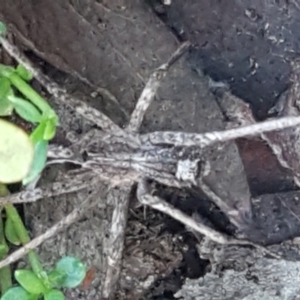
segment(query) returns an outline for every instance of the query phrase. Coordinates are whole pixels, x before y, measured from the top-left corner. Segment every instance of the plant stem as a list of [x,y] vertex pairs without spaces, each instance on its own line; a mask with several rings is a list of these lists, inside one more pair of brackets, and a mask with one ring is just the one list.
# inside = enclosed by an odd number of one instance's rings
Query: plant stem
[[26,97],[42,111],[42,113],[48,115],[51,111],[51,113],[55,114],[50,105],[33,89],[18,75],[14,73],[11,73],[8,77],[8,78],[15,87]]
[[[5,206],[7,217],[11,219],[14,225],[15,231],[21,242],[23,246],[24,245],[31,241],[28,233],[16,209],[12,204],[9,204]],[[32,269],[35,274],[40,278],[43,277],[44,271],[37,255],[32,249],[28,254],[29,261]]]
[[[0,295],[3,295],[12,285],[12,276],[10,266],[7,266],[0,269]],[[9,249],[5,239],[3,222],[2,218],[1,213],[2,208],[0,208],[0,260],[2,260],[7,254]],[[5,185],[1,184],[0,185],[0,197],[5,196],[7,195],[8,191]]]
[[[15,207],[11,204],[7,204],[9,205],[5,205],[5,209],[7,216],[7,218],[10,218],[13,222],[16,233],[20,240],[23,246],[24,245],[26,244],[31,241],[28,233],[20,217],[18,212]],[[29,261],[32,269],[35,274],[39,277],[43,277],[44,271],[37,255],[32,249],[28,254]],[[6,188],[6,196],[9,192],[6,187],[2,185],[2,189],[5,190]]]

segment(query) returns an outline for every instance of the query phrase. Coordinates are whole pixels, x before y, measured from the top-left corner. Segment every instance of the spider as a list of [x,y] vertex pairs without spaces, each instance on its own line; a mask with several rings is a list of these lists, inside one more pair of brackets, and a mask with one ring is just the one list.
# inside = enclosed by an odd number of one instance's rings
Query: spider
[[[69,148],[53,145],[49,147],[48,158],[51,163],[60,163],[69,162],[79,165],[79,169],[71,171],[64,175],[63,180],[56,182],[51,186],[22,191],[0,199],[0,204],[30,202],[47,197],[77,191],[93,186],[97,187],[100,180],[105,182],[108,186],[124,186],[124,192],[129,193],[133,184],[137,182],[137,197],[141,204],[149,206],[168,215],[217,243],[226,244],[250,245],[266,249],[249,241],[236,239],[221,233],[195,220],[159,197],[152,195],[149,180],[153,180],[164,185],[181,188],[200,184],[204,191],[209,190],[207,186],[202,186],[201,175],[208,168],[203,157],[206,148],[220,142],[224,142],[248,135],[294,126],[300,124],[300,119],[296,117],[282,118],[280,121],[276,120],[225,131],[200,134],[177,132],[155,132],[144,134],[138,133],[147,109],[153,100],[162,80],[166,76],[169,69],[183,54],[190,46],[189,42],[183,43],[165,64],[161,66],[151,75],[140,96],[126,128],[121,128],[101,112],[72,97],[32,65],[30,61],[2,36],[0,41],[7,52],[30,71],[34,76],[49,92],[63,103],[72,106],[78,114],[97,125],[102,130],[92,130],[82,136],[74,133],[67,135],[72,144]],[[126,225],[126,213],[128,206],[128,199],[117,202],[113,213],[110,237],[111,245],[116,244],[107,255],[110,261],[104,286],[104,297],[108,296],[118,277],[122,256],[124,233]],[[0,262],[0,268],[17,260],[29,251],[71,224],[89,208],[97,204],[93,195],[100,192],[98,187],[72,212],[44,233]],[[212,201],[226,213],[233,224],[240,226],[243,221],[243,211],[230,207],[210,190],[209,194]]]

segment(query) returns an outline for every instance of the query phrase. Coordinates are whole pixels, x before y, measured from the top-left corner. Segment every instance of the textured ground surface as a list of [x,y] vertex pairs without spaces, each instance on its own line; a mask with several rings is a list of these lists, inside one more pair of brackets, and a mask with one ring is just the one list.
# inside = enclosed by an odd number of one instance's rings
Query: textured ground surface
[[[165,62],[178,45],[178,40],[190,40],[194,45],[193,50],[174,66],[161,88],[155,101],[147,114],[142,130],[146,132],[159,129],[201,132],[225,128],[221,112],[213,96],[208,89],[208,78],[202,75],[202,70],[214,79],[228,82],[234,94],[250,103],[258,119],[264,119],[281,92],[287,88],[290,60],[294,58],[300,50],[299,12],[298,1],[232,1],[230,7],[226,1],[173,0],[171,6],[164,6],[158,1],[86,1],[84,5],[77,1],[46,1],[40,2],[15,0],[13,4],[6,0],[0,2],[0,15],[9,25],[17,40],[34,60],[40,63],[49,75],[83,100],[106,113],[118,124],[125,124],[144,84],[154,68]],[[222,261],[212,259],[213,254],[201,261],[195,247],[196,239],[178,224],[150,211],[146,220],[139,209],[134,209],[134,196],[130,213],[124,258],[124,265],[119,290],[119,299],[138,299],[145,290],[149,290],[149,299],[159,295],[169,299],[180,287],[185,277],[197,278],[208,270],[203,280],[212,284],[199,288],[207,298],[213,290],[215,299],[256,299],[263,296],[259,291],[265,279],[253,298],[246,298],[241,292],[232,297],[232,290],[227,290],[228,283],[248,272],[256,274],[236,284],[243,284],[248,294],[252,294],[253,282],[270,275],[286,268],[281,264],[272,265],[272,260],[263,259],[254,251],[237,253],[235,248],[230,248]],[[290,176],[280,168],[270,149],[259,140],[251,141],[241,140],[238,144],[244,165],[242,163],[235,144],[211,153],[210,159],[216,171],[208,181],[225,198],[242,193],[249,197],[246,174],[252,195],[258,197],[254,202],[255,228],[249,228],[248,235],[254,240],[267,244],[278,243],[299,235],[298,194],[294,192],[275,194],[280,192],[294,189]],[[99,299],[103,272],[106,263],[103,251],[114,201],[122,196],[117,189],[110,196],[101,200],[107,203],[106,209],[94,209],[84,218],[65,232],[44,244],[40,249],[43,259],[50,264],[57,258],[67,253],[79,256],[91,266],[96,266],[96,279],[87,291],[79,289],[69,294],[67,299]],[[83,193],[48,200],[25,207],[26,219],[34,236],[40,233],[68,212],[87,195]],[[196,211],[201,212],[218,228],[223,230],[226,223],[217,212],[212,212],[210,204],[196,191],[164,191],[163,192],[170,201],[191,214]],[[55,104],[63,122],[64,130],[86,131],[90,125],[75,117],[71,110]],[[282,246],[288,258],[297,259],[297,244],[287,244]],[[232,263],[224,264],[228,253],[236,258],[239,264],[249,255],[249,264],[238,268]],[[97,87],[105,88],[116,97],[119,103],[112,103],[104,92],[93,93]],[[220,284],[216,277],[221,279],[229,296],[222,298],[216,286]],[[44,182],[50,182],[58,176],[56,168],[45,174]],[[191,299],[190,286],[188,280],[182,292],[184,299]],[[291,281],[287,295],[293,297],[298,293],[297,287]],[[296,272],[297,265],[287,265],[286,272]],[[205,267],[209,260],[213,268],[211,272]],[[64,143],[63,130],[57,139]],[[79,79],[89,82],[90,86],[83,84]],[[269,193],[261,198],[257,195]],[[271,287],[269,297],[274,294]],[[219,272],[216,268],[224,271],[223,275]]]

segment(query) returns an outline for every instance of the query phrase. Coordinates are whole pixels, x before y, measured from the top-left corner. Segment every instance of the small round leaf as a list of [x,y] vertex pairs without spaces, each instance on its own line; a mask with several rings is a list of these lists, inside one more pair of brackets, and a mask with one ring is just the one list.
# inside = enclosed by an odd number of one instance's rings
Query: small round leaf
[[44,296],[44,300],[65,300],[65,298],[62,292],[57,290],[53,290],[51,291]]
[[27,176],[32,164],[34,155],[34,149],[33,144],[28,136],[25,131],[11,123],[0,119],[0,182],[6,184],[12,183],[20,181]]
[[22,269],[24,270],[16,270],[14,274],[15,278],[22,287],[31,294],[37,295],[46,293],[47,289],[46,288],[42,282],[32,271]]
[[37,298],[35,297],[34,299],[33,296],[24,289],[21,287],[14,287],[12,288],[11,288],[6,292],[5,293],[1,298],[1,300],[32,300]]
[[79,260],[73,257],[67,257],[69,256],[62,258],[56,265],[56,270],[61,273],[66,275],[64,282],[62,282],[61,286],[64,287],[73,288],[81,284],[81,283],[85,277],[86,273],[86,269],[82,262]]

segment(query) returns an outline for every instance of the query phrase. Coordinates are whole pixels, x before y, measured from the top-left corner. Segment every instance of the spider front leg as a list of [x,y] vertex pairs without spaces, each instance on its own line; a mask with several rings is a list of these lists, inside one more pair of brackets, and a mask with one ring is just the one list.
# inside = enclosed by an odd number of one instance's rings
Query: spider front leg
[[144,178],[138,183],[137,194],[138,199],[141,204],[149,206],[154,209],[164,213],[168,215],[187,226],[204,235],[208,237],[212,240],[216,242],[221,244],[225,244],[229,243],[230,238],[222,234],[207,226],[197,222],[195,220],[178,209],[177,209],[159,197],[151,195],[150,189],[146,179]]
[[157,91],[161,84],[163,78],[166,76],[169,69],[185,52],[190,46],[190,42],[185,42],[175,51],[169,59],[168,62],[162,65],[151,75],[138,100],[134,110],[132,113],[128,126],[126,128],[127,131],[134,133],[138,131],[141,125],[146,112],[153,100],[157,92]]

